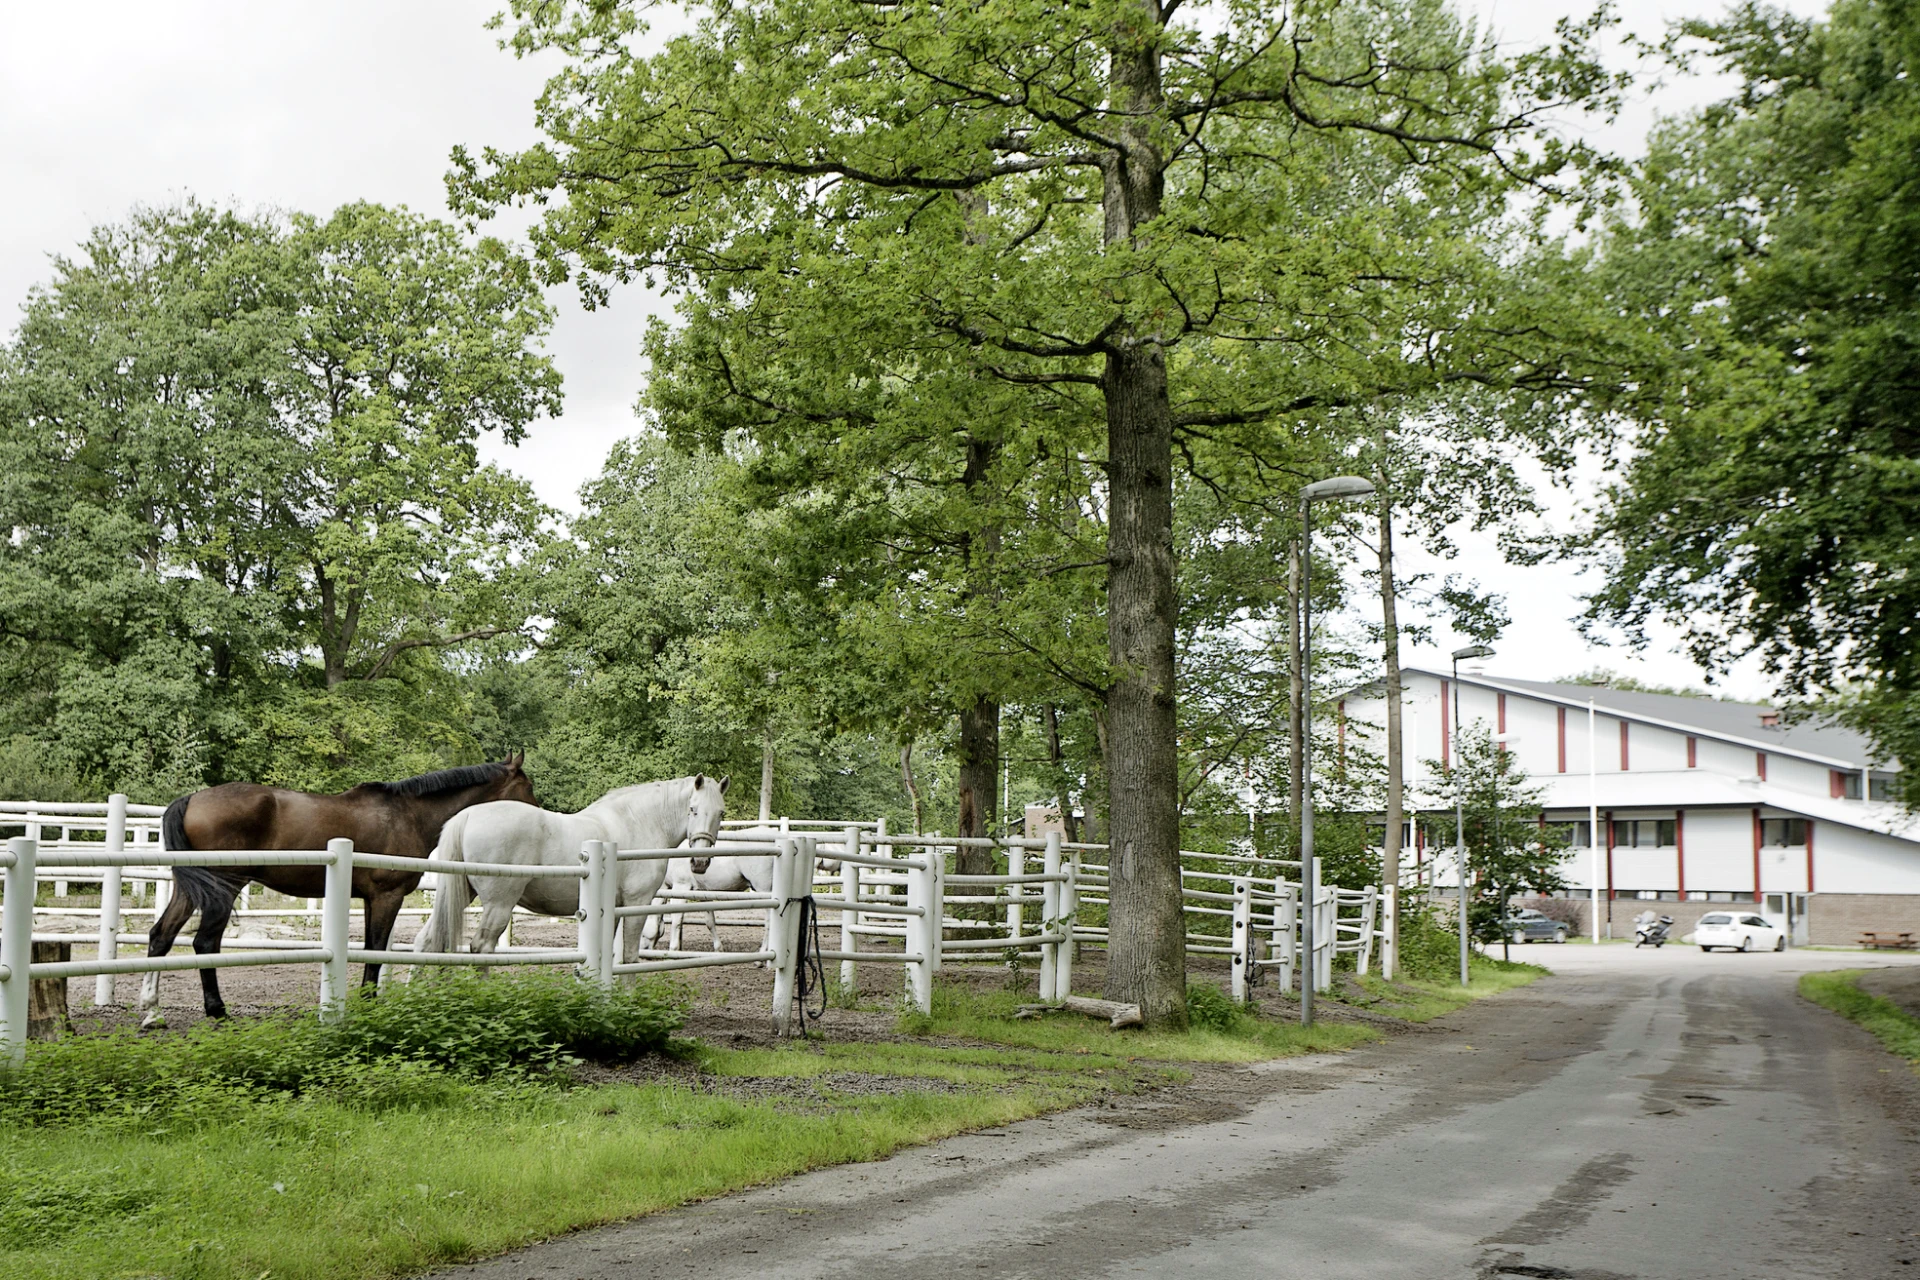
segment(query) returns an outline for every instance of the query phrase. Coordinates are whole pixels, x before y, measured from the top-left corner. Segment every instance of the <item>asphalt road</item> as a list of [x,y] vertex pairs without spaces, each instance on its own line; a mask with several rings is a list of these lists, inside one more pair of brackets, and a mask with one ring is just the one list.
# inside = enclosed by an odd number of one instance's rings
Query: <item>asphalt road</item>
[[966,1274],[1051,1280],[1116,1276],[1432,1278],[1564,1277],[1582,1280],[1920,1276],[1920,1081],[1857,1028],[1796,998],[1800,972],[1899,961],[1835,953],[1705,955],[1683,946],[1656,952],[1572,945],[1527,949],[1557,976],[1464,1010],[1425,1030],[1357,1051],[1209,1075],[1176,1095],[1075,1112],[959,1138],[874,1163],[821,1171],[769,1188],[566,1238],[443,1275],[490,1280],[601,1280],[842,1277],[877,1280],[953,1280]]

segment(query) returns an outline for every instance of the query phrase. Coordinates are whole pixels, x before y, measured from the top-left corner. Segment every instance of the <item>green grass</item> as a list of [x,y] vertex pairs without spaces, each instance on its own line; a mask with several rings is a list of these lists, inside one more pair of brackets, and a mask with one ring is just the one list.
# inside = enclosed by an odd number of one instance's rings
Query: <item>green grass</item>
[[1920,1020],[1909,1015],[1891,1002],[1861,990],[1856,981],[1866,970],[1838,970],[1803,975],[1798,986],[1802,996],[1859,1024],[1875,1035],[1889,1051],[1903,1058],[1920,1070]]
[[606,1087],[523,1096],[512,1105],[469,1104],[372,1115],[332,1102],[296,1101],[254,1107],[231,1123],[180,1134],[72,1129],[0,1133],[0,1272],[13,1280],[84,1280],[152,1274],[178,1280],[329,1280],[392,1276],[491,1253],[591,1224],[621,1219],[826,1164],[877,1158],[908,1144],[1023,1118],[1083,1100],[1092,1090],[1067,1080],[994,1090],[837,1099],[828,1089],[807,1100],[742,1102],[668,1085]]

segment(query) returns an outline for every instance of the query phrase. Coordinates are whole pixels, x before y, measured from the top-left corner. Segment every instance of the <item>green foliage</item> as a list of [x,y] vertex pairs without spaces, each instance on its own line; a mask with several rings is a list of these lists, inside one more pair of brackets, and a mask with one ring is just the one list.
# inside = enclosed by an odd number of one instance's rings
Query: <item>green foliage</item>
[[1246,1010],[1236,1003],[1216,986],[1206,983],[1189,983],[1185,992],[1189,1026],[1193,1028],[1223,1034],[1229,1034],[1242,1030],[1249,1016]]
[[101,791],[97,784],[82,774],[75,763],[62,750],[22,734],[0,741],[0,800],[33,800],[66,802],[98,799]]
[[124,1169],[63,1170],[51,1173],[24,1167],[0,1167],[0,1252],[57,1246],[73,1235],[107,1223],[137,1218],[155,1199],[161,1188],[145,1179],[129,1179]]
[[1407,896],[1402,902],[1399,914],[1399,964],[1401,972],[1411,979],[1430,982],[1457,981],[1459,972],[1459,942],[1454,917],[1432,904]]
[[1660,128],[1602,245],[1606,302],[1637,338],[1614,407],[1633,424],[1628,459],[1591,539],[1581,540],[1607,574],[1591,611],[1640,635],[1655,618],[1683,627],[1696,662],[1715,670],[1753,652],[1804,699],[1844,691],[1888,759],[1920,747],[1920,648],[1910,622],[1920,608],[1920,438],[1914,430],[1920,374],[1920,180],[1920,9],[1890,0],[1839,0],[1822,21],[1749,2],[1719,20],[1687,22],[1671,47],[1681,61],[1709,61],[1741,81],[1734,95]]
[[455,973],[436,980],[394,985],[378,998],[356,997],[344,1021],[329,1025],[311,1012],[200,1026],[181,1036],[145,1035],[128,1031],[30,1046],[24,1067],[0,1074],[0,1119],[19,1124],[114,1123],[165,1117],[190,1123],[223,1118],[261,1098],[314,1091],[366,1110],[438,1104],[459,1091],[461,1081],[544,1075],[579,1059],[620,1063],[662,1049],[681,1022],[686,997],[672,989],[645,983],[604,993],[565,974],[490,975]]
[[524,622],[498,588],[499,569],[536,545],[542,512],[524,482],[478,462],[473,446],[484,432],[517,441],[534,418],[558,410],[558,374],[538,349],[551,315],[524,266],[490,240],[468,245],[450,226],[371,204],[349,204],[328,217],[250,218],[189,202],[100,228],[29,297],[19,329],[0,351],[0,526],[13,531],[0,545],[0,732],[59,744],[80,772],[145,799],[167,799],[217,777],[283,775],[364,780],[382,764],[371,745],[413,737],[438,765],[473,756],[460,699],[423,697],[419,678],[406,699],[299,703],[308,688],[388,680],[444,649],[507,634]]
[[[1546,894],[1564,886],[1560,873],[1563,836],[1540,825],[1543,789],[1531,784],[1515,753],[1505,751],[1482,721],[1461,730],[1449,765],[1428,761],[1429,768],[1444,782],[1444,800],[1459,802],[1459,814],[1437,814],[1429,819],[1430,842],[1437,847],[1452,847],[1458,822],[1463,821],[1469,871],[1473,879],[1473,897],[1491,902],[1497,918],[1511,898],[1520,893]],[[1480,928],[1470,906],[1469,928]]]

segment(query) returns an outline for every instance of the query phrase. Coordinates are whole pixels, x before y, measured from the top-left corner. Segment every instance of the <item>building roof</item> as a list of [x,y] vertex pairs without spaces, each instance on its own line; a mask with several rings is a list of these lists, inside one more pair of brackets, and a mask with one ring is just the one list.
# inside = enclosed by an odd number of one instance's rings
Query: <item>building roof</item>
[[[1637,772],[1604,775],[1606,786],[1602,809],[1672,809],[1677,794],[1686,797],[1680,806],[1689,809],[1715,807],[1758,807],[1778,810],[1911,841],[1920,840],[1920,817],[1896,803],[1835,800],[1752,779],[1736,779],[1702,770]],[[1589,779],[1586,774],[1536,776],[1531,780],[1542,787],[1541,808],[1548,811],[1585,810],[1589,805]]]
[[[1528,696],[1584,710],[1590,699],[1598,710],[1612,716],[1747,746],[1755,750],[1795,756],[1853,772],[1870,766],[1897,770],[1898,764],[1873,760],[1870,741],[1864,735],[1827,720],[1810,720],[1766,726],[1761,715],[1777,715],[1777,709],[1769,705],[1613,689],[1606,686],[1526,681],[1462,671],[1461,683]],[[1408,667],[1405,672],[1444,680],[1452,678],[1450,672]]]

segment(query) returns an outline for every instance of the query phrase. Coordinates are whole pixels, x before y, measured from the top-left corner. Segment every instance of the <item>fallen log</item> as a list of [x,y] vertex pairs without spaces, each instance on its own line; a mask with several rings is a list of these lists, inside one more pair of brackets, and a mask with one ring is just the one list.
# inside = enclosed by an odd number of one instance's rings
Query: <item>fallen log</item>
[[1138,1005],[1084,997],[1068,996],[1058,1003],[1020,1005],[1015,1014],[1016,1019],[1028,1019],[1064,1011],[1099,1018],[1107,1018],[1112,1029],[1120,1029],[1143,1026],[1145,1021]]

